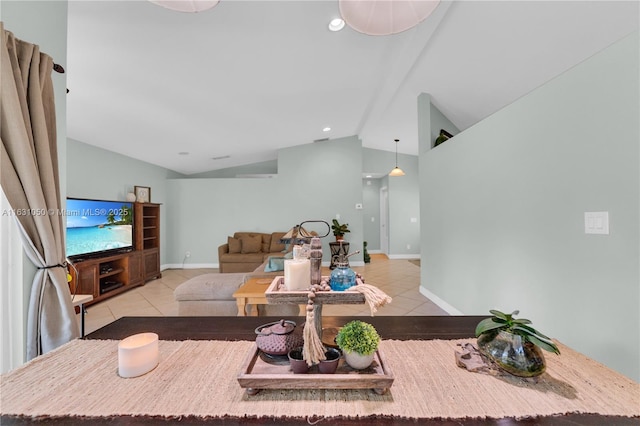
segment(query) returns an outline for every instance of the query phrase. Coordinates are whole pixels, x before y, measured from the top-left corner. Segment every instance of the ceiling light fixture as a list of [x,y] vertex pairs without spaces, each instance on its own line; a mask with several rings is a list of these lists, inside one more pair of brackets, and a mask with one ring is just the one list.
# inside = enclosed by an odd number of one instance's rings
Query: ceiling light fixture
[[204,11],[212,8],[218,4],[220,0],[148,0],[151,2],[158,5],[171,10],[182,12],[195,13]]
[[329,132],[331,129],[330,127],[326,127],[322,129],[324,133],[325,132]]
[[328,26],[329,30],[335,32],[339,31],[343,29],[345,25],[345,21],[343,19],[339,18],[335,18],[330,21],[330,22]]
[[414,27],[425,19],[433,12],[441,0],[339,0],[339,8],[342,17],[348,25],[357,31],[369,35],[387,35],[399,33]]
[[395,139],[396,145],[396,158],[395,167],[389,174],[389,176],[396,177],[405,175],[404,171],[398,167],[397,155],[398,155],[397,147],[399,140],[400,139]]

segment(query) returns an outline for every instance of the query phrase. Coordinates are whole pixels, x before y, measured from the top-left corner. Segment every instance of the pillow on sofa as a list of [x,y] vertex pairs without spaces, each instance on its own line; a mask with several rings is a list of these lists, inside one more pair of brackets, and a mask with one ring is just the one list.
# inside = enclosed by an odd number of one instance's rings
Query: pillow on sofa
[[240,238],[241,246],[241,253],[245,254],[248,253],[257,253],[261,251],[262,239],[260,235],[255,236],[244,236]]
[[240,253],[241,251],[241,243],[240,239],[233,238],[229,236],[228,239],[229,253]]
[[269,234],[263,234],[262,237],[262,243],[261,248],[262,252],[266,253],[270,253],[269,252],[271,240],[271,235]]
[[284,271],[284,261],[287,259],[292,259],[294,253],[290,252],[281,257],[275,256],[269,256],[264,269],[265,272]]
[[284,262],[285,258],[283,257],[270,256],[267,261],[264,270],[265,272],[284,271]]
[[282,243],[280,243],[280,239],[287,233],[284,232],[275,232],[271,234],[271,242],[269,250],[270,253],[281,252],[285,251],[286,249],[286,244]]

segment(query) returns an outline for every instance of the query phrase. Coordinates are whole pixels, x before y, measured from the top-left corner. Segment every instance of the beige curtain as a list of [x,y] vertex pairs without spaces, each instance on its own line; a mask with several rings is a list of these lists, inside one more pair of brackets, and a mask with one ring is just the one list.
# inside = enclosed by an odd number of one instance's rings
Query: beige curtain
[[[66,278],[64,242],[59,185],[54,95],[51,74],[53,66],[52,58],[40,52],[38,46],[17,39],[0,23],[0,31],[2,35],[0,66],[0,138],[2,142],[2,151],[0,155],[0,182],[19,224],[25,252],[38,269],[33,282],[28,309],[27,328],[27,358],[31,359],[80,336]],[[12,283],[19,286],[23,283]]]

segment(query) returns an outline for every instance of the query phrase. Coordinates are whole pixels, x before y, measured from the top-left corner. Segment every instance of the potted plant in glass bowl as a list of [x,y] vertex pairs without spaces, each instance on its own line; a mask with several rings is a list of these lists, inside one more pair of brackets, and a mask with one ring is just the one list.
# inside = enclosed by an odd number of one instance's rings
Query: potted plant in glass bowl
[[343,352],[346,363],[354,369],[364,369],[370,366],[372,362],[380,341],[380,337],[375,329],[371,324],[363,322],[359,320],[355,320],[348,323],[339,330],[335,340],[337,345]]
[[532,377],[542,374],[546,368],[546,363],[541,349],[560,355],[558,347],[552,340],[532,327],[530,320],[522,318],[516,319],[515,315],[520,313],[516,310],[509,315],[497,310],[490,310],[492,317],[482,320],[477,326],[475,332],[477,339],[479,351],[507,372],[520,377]]
[[350,232],[348,228],[348,224],[341,224],[335,219],[333,219],[332,222],[331,228],[335,237],[336,237],[336,241],[342,241],[344,237],[344,234]]

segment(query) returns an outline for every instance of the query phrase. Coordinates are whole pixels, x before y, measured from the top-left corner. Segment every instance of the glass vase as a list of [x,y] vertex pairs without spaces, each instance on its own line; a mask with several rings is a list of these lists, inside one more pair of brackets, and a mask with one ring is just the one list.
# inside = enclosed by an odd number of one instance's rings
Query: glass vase
[[541,349],[537,346],[529,342],[526,342],[522,336],[501,330],[498,332],[493,332],[485,333],[479,336],[477,341],[479,350],[493,361],[500,367],[511,374],[522,377],[533,377],[542,374],[546,368],[545,360]]
[[337,263],[335,269],[331,272],[330,281],[330,286],[333,291],[343,291],[355,285],[356,285],[356,273],[349,267],[347,263]]

